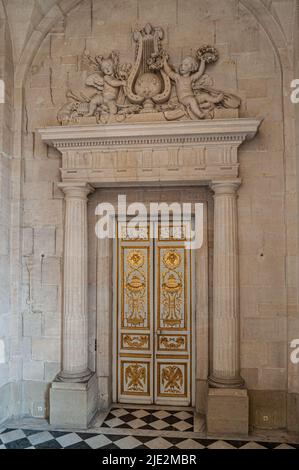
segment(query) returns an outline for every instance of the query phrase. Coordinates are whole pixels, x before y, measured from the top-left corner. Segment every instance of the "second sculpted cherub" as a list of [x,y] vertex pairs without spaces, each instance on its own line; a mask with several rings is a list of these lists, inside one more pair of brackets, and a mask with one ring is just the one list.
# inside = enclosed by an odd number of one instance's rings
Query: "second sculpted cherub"
[[221,93],[214,97],[210,96],[207,94],[202,95],[200,94],[196,96],[193,90],[193,84],[202,77],[205,71],[206,63],[204,59],[202,58],[199,65],[197,60],[192,56],[188,56],[184,58],[179,68],[179,73],[175,71],[169,66],[166,55],[164,58],[164,71],[175,83],[178,100],[187,110],[189,116],[193,119],[203,119],[206,117],[206,113],[200,108],[200,105],[209,103],[214,104],[220,103],[225,96]]

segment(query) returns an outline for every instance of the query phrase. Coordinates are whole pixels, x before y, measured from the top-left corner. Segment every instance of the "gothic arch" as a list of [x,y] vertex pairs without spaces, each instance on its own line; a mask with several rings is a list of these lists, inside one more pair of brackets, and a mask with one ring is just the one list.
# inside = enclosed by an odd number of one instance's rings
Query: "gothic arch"
[[[15,84],[17,88],[22,87],[24,83],[28,69],[35,55],[43,40],[52,27],[80,3],[86,0],[62,0],[58,5],[58,1],[43,18],[32,33],[22,54],[19,63],[16,68],[16,80]],[[279,50],[287,48],[287,42],[283,30],[269,10],[265,6],[261,0],[239,0],[242,5],[252,14],[265,32],[275,51],[281,67],[291,65],[291,60],[284,55]]]

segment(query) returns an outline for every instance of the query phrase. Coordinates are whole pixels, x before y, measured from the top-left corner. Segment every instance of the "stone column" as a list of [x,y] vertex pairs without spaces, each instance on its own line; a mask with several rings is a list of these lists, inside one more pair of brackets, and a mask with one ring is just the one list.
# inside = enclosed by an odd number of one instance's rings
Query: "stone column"
[[214,192],[214,253],[213,278],[213,367],[209,382],[210,386],[218,388],[238,388],[243,386],[244,382],[240,375],[240,341],[239,308],[239,284],[238,251],[237,210],[237,191],[240,184],[240,180],[212,182],[211,187]]
[[91,372],[88,368],[88,305],[87,300],[88,278],[87,279],[88,258],[87,247],[88,249],[87,216],[87,198],[92,189],[89,185],[84,183],[76,185],[63,183],[58,186],[65,192],[65,216],[64,239],[64,266],[63,289],[63,311],[62,344],[62,370],[58,377],[63,381],[84,382],[91,376]]
[[97,410],[97,382],[95,373],[91,372],[88,367],[88,304],[87,300],[88,280],[88,236],[87,213],[87,196],[94,189],[86,183],[62,183],[58,186],[65,192],[64,259],[62,337],[62,370],[52,384],[50,391],[50,424],[57,426],[66,426],[82,428],[86,428]]
[[209,385],[207,405],[207,429],[208,435],[230,435],[247,436],[249,425],[249,400],[247,390],[243,387],[244,382],[240,375],[240,340],[239,299],[238,241],[237,220],[237,191],[241,181],[237,179],[230,181],[215,181],[210,185],[215,194],[214,199],[214,252],[213,275],[213,328],[212,332],[213,342],[212,372],[209,379]]

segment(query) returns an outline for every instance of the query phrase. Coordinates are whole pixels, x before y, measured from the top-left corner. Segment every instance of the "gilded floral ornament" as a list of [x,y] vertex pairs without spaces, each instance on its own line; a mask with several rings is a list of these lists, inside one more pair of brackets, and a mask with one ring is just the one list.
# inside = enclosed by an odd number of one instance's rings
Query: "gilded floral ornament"
[[130,251],[127,257],[127,260],[132,269],[137,269],[143,266],[144,264],[144,256],[142,252],[138,250],[133,250],[135,251]]
[[181,255],[177,252],[173,250],[170,250],[165,254],[163,258],[163,262],[168,269],[176,269],[181,263]]

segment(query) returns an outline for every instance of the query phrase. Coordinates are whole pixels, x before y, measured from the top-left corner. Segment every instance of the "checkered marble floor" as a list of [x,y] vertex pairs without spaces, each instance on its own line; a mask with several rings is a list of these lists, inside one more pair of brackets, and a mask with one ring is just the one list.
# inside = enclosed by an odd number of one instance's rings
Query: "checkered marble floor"
[[227,441],[208,439],[191,438],[187,439],[180,437],[152,437],[144,435],[132,436],[117,434],[118,435],[110,434],[81,432],[55,431],[46,431],[19,429],[3,428],[0,433],[0,449],[299,449],[299,444],[287,444],[263,442],[243,441]]
[[52,430],[49,424],[37,425],[34,421],[16,423],[0,428],[0,449],[191,449],[299,449],[299,444],[289,444],[278,442],[266,442],[250,440],[221,440],[205,438],[197,432],[193,432],[194,424],[193,410],[189,409],[167,409],[153,408],[139,409],[131,406],[121,407],[113,407],[110,411],[99,418],[99,427],[94,427],[90,431]]
[[104,421],[102,425],[103,428],[124,429],[160,430],[167,431],[193,431],[193,423],[194,421],[193,412],[189,411],[165,410],[122,408],[112,408]]

